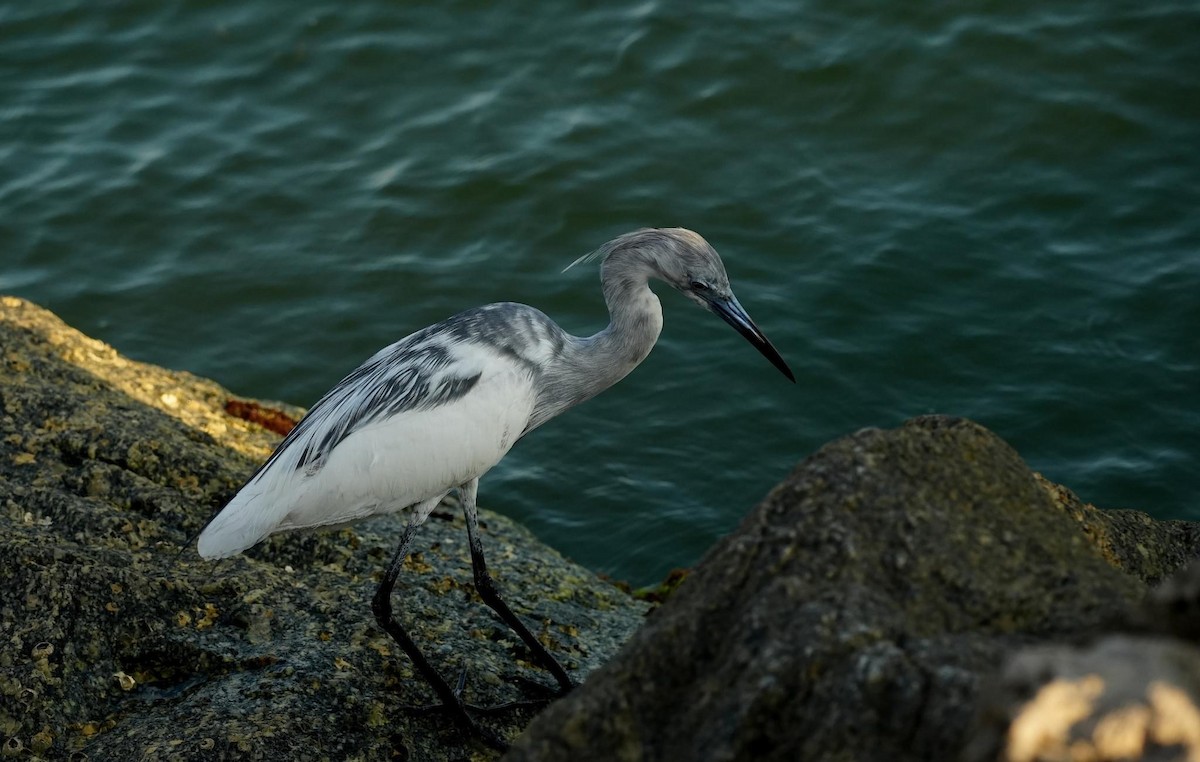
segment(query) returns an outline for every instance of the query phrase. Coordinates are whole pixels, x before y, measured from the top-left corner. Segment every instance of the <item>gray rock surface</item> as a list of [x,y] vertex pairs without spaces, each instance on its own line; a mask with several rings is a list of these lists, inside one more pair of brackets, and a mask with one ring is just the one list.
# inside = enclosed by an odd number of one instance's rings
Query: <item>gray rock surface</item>
[[1136,620],[1149,581],[1163,578],[1184,559],[1200,555],[1200,535],[1193,524],[1156,522],[1140,514],[1105,515],[1034,475],[1011,448],[989,431],[968,421],[930,415],[891,431],[866,430],[831,443],[800,465],[730,536],[721,541],[612,662],[593,674],[585,686],[539,715],[504,759],[525,761],[846,760],[951,760],[959,758],[973,722],[981,683],[1008,655],[1031,643],[1080,639]]
[[[119,760],[203,759],[491,759],[497,754],[462,735],[441,715],[407,712],[404,706],[428,704],[433,697],[400,650],[375,625],[368,602],[400,531],[395,519],[381,519],[338,532],[278,537],[240,557],[214,564],[197,559],[193,537],[278,441],[278,436],[224,412],[231,394],[208,380],[130,361],[24,300],[0,296],[0,744],[15,758]],[[451,679],[467,669],[466,699],[485,706],[523,697],[514,676],[553,682],[529,664],[522,643],[475,598],[462,520],[448,505],[427,522],[398,588],[397,607],[432,660]],[[490,565],[507,599],[578,678],[604,661],[642,621],[645,607],[552,551],[510,521],[486,511],[482,515]],[[511,712],[484,721],[503,735],[512,737],[529,721],[529,713]]]

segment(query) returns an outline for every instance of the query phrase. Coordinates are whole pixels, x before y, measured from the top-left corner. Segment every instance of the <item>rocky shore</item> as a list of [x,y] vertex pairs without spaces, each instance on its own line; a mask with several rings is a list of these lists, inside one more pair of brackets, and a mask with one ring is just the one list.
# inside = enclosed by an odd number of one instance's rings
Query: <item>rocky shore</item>
[[[210,381],[128,360],[100,342],[87,338],[41,308],[13,297],[0,297],[0,743],[15,758],[118,760],[197,759],[492,759],[498,755],[463,735],[443,716],[406,710],[434,699],[405,656],[376,625],[368,603],[403,525],[388,517],[340,531],[278,537],[241,556],[215,564],[198,559],[193,542],[203,524],[232,495],[279,439],[279,435],[225,412],[232,394]],[[479,705],[493,705],[525,697],[514,677],[553,682],[529,663],[523,644],[474,597],[465,527],[451,504],[427,521],[396,596],[406,622],[427,653],[450,679],[467,670],[466,699]],[[577,680],[609,658],[643,620],[647,607],[552,551],[515,523],[484,510],[481,516],[490,565],[511,606],[530,623]],[[530,713],[514,711],[484,720],[501,735],[512,738],[529,722]]]
[[[584,686],[537,715],[520,709],[483,720],[515,745],[505,759],[528,760],[1200,760],[1200,524],[1154,520],[1139,511],[1101,511],[1035,475],[1000,438],[970,421],[930,415],[893,430],[865,430],[831,443],[804,461],[697,566],[668,601],[647,616],[647,607],[568,561],[505,518],[484,511],[489,560],[508,600]],[[387,517],[336,532],[278,537],[239,557],[215,564],[199,561],[191,544],[199,530],[278,441],[276,421],[302,412],[284,405],[240,401],[212,381],[131,361],[25,300],[0,296],[0,753],[15,759],[484,760],[498,757],[438,714],[411,710],[433,698],[403,655],[374,624],[368,602],[400,528]],[[465,697],[489,706],[525,696],[524,680],[546,681],[521,644],[474,596],[462,520],[448,504],[426,525],[401,583],[405,621],[445,675],[468,674]]]

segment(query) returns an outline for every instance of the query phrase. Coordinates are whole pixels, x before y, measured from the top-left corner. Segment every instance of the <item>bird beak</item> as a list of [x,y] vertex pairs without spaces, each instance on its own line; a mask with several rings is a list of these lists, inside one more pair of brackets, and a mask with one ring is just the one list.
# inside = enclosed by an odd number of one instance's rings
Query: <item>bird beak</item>
[[731,295],[727,298],[713,298],[708,302],[713,312],[722,318],[745,338],[782,373],[791,381],[796,382],[793,373],[777,350],[752,320],[736,298]]

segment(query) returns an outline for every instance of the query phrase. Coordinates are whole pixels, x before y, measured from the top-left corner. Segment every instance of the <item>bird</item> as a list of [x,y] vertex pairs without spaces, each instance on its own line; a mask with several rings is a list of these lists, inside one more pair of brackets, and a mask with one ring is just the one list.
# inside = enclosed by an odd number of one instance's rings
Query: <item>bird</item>
[[475,586],[482,600],[526,643],[535,661],[553,675],[562,694],[575,686],[567,672],[504,602],[488,570],[478,526],[477,499],[479,481],[523,437],[555,417],[613,386],[647,358],[663,327],[662,305],[648,282],[659,280],[728,323],[794,384],[794,372],[736,299],[720,256],[702,236],[685,228],[643,228],[619,236],[566,266],[599,260],[602,293],[609,313],[609,326],[589,337],[572,336],[537,308],[506,301],[468,309],[381,349],[321,397],[228,503],[212,518],[197,539],[198,554],[208,560],[236,555],[278,532],[344,526],[376,515],[403,512],[407,519],[396,550],[372,598],[372,610],[378,625],[400,645],[447,710],[464,726],[498,749],[506,744],[477,723],[460,695],[462,683],[453,689],[426,658],[395,615],[392,603],[394,588],[415,532],[445,496],[457,489],[465,520]]

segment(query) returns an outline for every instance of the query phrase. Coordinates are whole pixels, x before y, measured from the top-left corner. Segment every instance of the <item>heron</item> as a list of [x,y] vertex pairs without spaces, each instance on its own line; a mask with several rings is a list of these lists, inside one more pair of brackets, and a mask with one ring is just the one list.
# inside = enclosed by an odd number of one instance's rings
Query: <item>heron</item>
[[648,356],[664,325],[660,301],[648,284],[658,279],[727,322],[793,383],[795,378],[787,363],[735,298],[721,257],[701,235],[683,228],[645,228],[621,235],[571,263],[599,260],[602,290],[610,317],[609,326],[589,337],[572,336],[537,308],[505,301],[469,309],[416,332],[380,350],[321,397],[238,492],[205,527],[197,541],[199,556],[213,560],[238,554],[278,532],[342,526],[381,514],[405,512],[407,520],[396,550],[372,598],[372,610],[379,626],[400,645],[442,704],[466,728],[501,750],[505,743],[477,724],[461,696],[462,680],[453,689],[426,658],[393,612],[393,591],[416,530],[446,495],[457,488],[466,526],[474,584],[482,600],[523,640],[536,663],[552,674],[563,694],[575,685],[567,672],[504,602],[488,570],[478,524],[477,499],[479,480],[523,437],[560,414],[618,383]]

